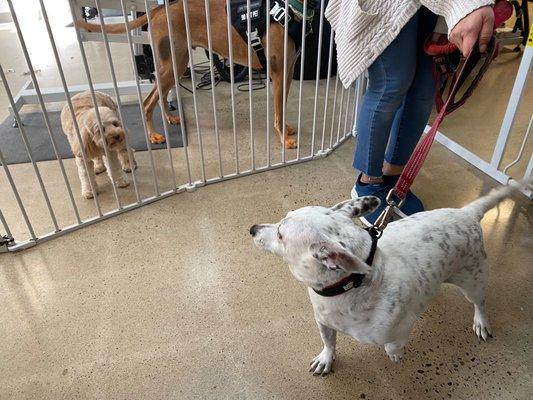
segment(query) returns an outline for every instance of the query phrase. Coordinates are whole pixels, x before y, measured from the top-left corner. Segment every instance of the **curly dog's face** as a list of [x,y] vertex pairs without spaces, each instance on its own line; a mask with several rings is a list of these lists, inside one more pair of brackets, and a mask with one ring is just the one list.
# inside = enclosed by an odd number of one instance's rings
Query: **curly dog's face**
[[[98,108],[103,128],[103,136],[109,149],[113,149],[113,148],[123,144],[125,139],[125,131],[115,112],[106,107],[100,107]],[[99,127],[98,120],[94,109],[89,111],[86,116],[86,124],[90,138],[98,147],[103,148],[103,142]]]

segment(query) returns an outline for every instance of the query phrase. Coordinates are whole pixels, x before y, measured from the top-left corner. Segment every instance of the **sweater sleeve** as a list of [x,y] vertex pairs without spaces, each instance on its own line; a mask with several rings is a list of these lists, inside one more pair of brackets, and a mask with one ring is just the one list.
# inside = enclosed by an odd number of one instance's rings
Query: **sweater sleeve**
[[423,5],[436,14],[444,17],[448,28],[448,33],[452,32],[451,31],[460,20],[473,11],[481,7],[494,4],[494,0],[421,0],[421,4]]

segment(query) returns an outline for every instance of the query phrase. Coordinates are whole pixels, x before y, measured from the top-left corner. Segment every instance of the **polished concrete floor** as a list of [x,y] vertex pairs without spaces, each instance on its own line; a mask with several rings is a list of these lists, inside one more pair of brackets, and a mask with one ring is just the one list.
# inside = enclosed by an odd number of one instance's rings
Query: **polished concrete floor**
[[[0,255],[0,287],[1,331],[0,398],[97,398],[120,399],[143,398],[352,399],[356,398],[397,399],[443,398],[528,399],[532,391],[531,338],[533,323],[531,259],[533,243],[531,203],[517,195],[489,213],[482,222],[491,271],[487,302],[495,337],[487,343],[479,342],[471,330],[472,308],[453,287],[443,287],[413,330],[406,359],[401,364],[393,364],[381,348],[358,344],[355,340],[340,335],[335,372],[326,378],[312,377],[307,371],[309,361],[322,347],[305,288],[295,281],[283,262],[252,247],[247,230],[252,223],[277,220],[289,210],[309,204],[332,204],[345,198],[354,176],[349,166],[353,145],[347,144],[325,159],[210,186],[192,193],[178,195],[17,254]],[[450,164],[451,154],[437,145],[415,186],[429,208],[464,205],[496,184],[461,162]]]
[[[176,195],[18,253],[0,254],[0,399],[159,399],[311,399],[529,399],[533,390],[532,340],[533,320],[532,288],[533,206],[521,195],[515,195],[487,214],[482,223],[491,270],[487,302],[495,337],[487,343],[479,342],[471,330],[472,308],[455,288],[444,286],[417,323],[409,343],[407,357],[399,364],[391,363],[382,348],[358,344],[355,340],[340,335],[334,374],[320,379],[307,373],[309,361],[321,350],[321,343],[305,288],[296,282],[282,262],[252,247],[248,232],[251,224],[278,220],[289,210],[310,204],[331,205],[347,197],[355,176],[350,166],[354,144],[351,139],[327,158],[208,186],[193,192]],[[479,97],[447,119],[442,131],[487,159],[498,132],[519,60],[514,53],[505,53],[497,60],[475,95]],[[428,208],[457,207],[468,203],[498,184],[436,143],[414,186]],[[9,166],[38,234],[50,232],[52,225],[29,164]],[[61,226],[75,222],[56,161],[38,163]],[[27,78],[10,23],[0,26],[1,65],[14,70],[7,77],[16,91]],[[210,178],[219,174],[210,92],[202,92],[201,126],[206,150],[206,173]],[[235,162],[226,86],[216,87],[222,101],[218,110],[224,170],[231,172]],[[28,234],[3,173],[0,177],[0,206],[17,238],[26,239]],[[61,12],[55,15],[70,83],[84,82],[71,32],[63,32]],[[237,119],[242,169],[250,167],[247,95],[239,93]],[[265,91],[255,93],[256,152],[258,166],[266,161]],[[304,156],[310,152],[314,84],[305,87],[301,152]],[[188,122],[193,179],[201,177],[201,173],[191,97],[183,100]],[[43,87],[57,85],[57,76],[48,50],[33,47]],[[504,161],[513,159],[529,117],[527,110],[533,91],[528,90]],[[138,152],[139,189],[143,198],[153,193],[148,153]],[[79,198],[75,165],[69,160],[64,161],[83,219],[95,215],[94,203]],[[161,191],[172,187],[172,175],[166,150],[154,154]],[[106,64],[98,61],[104,54],[100,44],[87,44],[87,48],[94,74],[101,83],[108,80]],[[100,176],[102,210],[109,211],[116,207],[110,184]],[[187,182],[183,149],[171,150],[179,183]],[[322,81],[316,132],[322,132],[325,85]],[[271,162],[280,161],[280,148],[271,134]],[[296,115],[298,90],[294,85],[288,115]],[[135,200],[132,186],[119,194],[124,204]],[[120,63],[119,79],[132,79],[126,63]],[[121,45],[113,45],[117,61],[128,56]],[[6,96],[0,91],[0,115],[5,116]],[[519,176],[526,167],[522,161],[509,172]],[[286,153],[289,159],[297,156],[294,150]],[[32,27],[28,16],[24,26]]]

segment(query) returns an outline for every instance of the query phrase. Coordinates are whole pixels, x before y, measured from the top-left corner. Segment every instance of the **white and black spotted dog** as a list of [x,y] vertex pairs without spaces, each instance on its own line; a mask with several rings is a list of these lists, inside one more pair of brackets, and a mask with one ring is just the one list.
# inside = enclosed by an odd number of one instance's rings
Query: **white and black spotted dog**
[[[324,348],[311,362],[310,372],[323,375],[329,373],[335,358],[336,332],[342,332],[362,342],[383,345],[391,360],[398,361],[401,357],[414,324],[442,283],[455,284],[474,306],[473,330],[478,337],[485,340],[492,335],[484,304],[484,294],[488,278],[488,268],[480,222],[484,214],[510,193],[512,188],[502,187],[460,209],[439,209],[420,213],[389,224],[378,243],[371,266],[365,263],[372,250],[372,237],[351,219],[360,217],[370,213],[378,207],[380,201],[374,197],[364,197],[342,202],[330,208],[315,206],[305,207],[290,212],[279,223],[255,225],[249,230],[257,246],[278,256],[288,263],[292,274],[307,286]],[[322,295],[334,289],[338,294]]]

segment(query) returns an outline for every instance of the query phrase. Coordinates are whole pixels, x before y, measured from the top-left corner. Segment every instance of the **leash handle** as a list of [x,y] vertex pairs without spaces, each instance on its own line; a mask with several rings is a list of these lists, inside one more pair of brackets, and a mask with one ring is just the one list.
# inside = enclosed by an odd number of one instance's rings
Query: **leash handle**
[[[444,101],[441,99],[449,80],[451,81],[450,86],[453,87],[457,81],[458,87],[455,92],[450,91],[449,96],[451,100],[447,106],[445,115],[448,115],[463,105],[473,92],[478,85],[493,59],[497,56],[499,47],[493,35],[487,46],[487,50],[485,54],[480,54],[477,43],[473,48],[470,56],[465,61],[460,74],[449,73],[441,74],[434,68],[434,77],[436,88],[436,104],[438,113],[444,105]],[[457,93],[464,83],[466,79],[475,68],[479,61],[484,56],[485,60],[472,80],[469,86],[462,95],[459,100],[455,100]],[[438,86],[441,86],[440,91]]]

